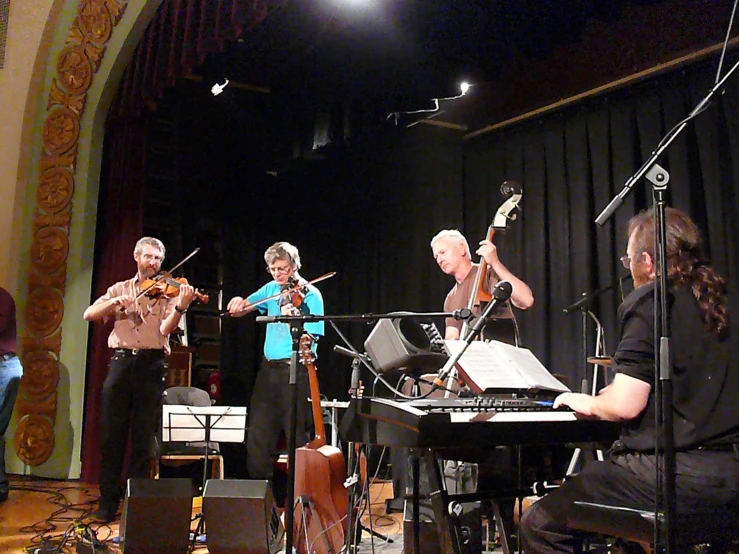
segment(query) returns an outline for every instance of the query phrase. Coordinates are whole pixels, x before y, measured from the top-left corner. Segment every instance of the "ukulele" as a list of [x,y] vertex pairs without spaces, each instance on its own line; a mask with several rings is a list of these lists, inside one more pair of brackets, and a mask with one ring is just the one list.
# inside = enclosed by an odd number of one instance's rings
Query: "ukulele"
[[320,402],[320,393],[316,369],[314,364],[315,356],[311,348],[313,340],[311,336],[306,334],[300,339],[300,361],[308,370],[312,411],[315,429],[315,438],[303,447],[296,449],[295,464],[295,497],[298,501],[294,508],[293,526],[295,541],[295,547],[300,554],[339,554],[345,543],[348,519],[348,494],[344,486],[347,472],[346,463],[342,450],[327,444]]

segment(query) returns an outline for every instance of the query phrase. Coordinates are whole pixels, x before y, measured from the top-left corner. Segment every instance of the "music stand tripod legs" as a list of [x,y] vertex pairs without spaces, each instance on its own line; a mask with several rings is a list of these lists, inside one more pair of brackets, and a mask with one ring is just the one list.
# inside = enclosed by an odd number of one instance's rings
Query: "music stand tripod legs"
[[[225,406],[219,407],[210,407],[179,405],[165,405],[164,410],[163,442],[204,442],[204,448],[203,461],[204,465],[201,494],[205,495],[209,457],[212,438],[212,430],[218,425],[216,430],[217,440],[212,442],[243,442],[245,433],[246,421],[246,408]],[[202,533],[205,522],[204,513],[200,512],[195,518],[199,520],[190,545],[190,551],[194,550],[194,544]]]
[[[588,316],[592,316],[598,327],[598,336],[602,333],[599,320],[592,315],[588,310],[587,305],[583,305],[581,309],[582,315],[582,335],[583,353],[585,361],[585,370],[583,380],[581,386],[581,392],[587,394],[588,392],[593,396],[597,395],[598,387],[598,364],[593,363],[592,378],[592,383],[588,384],[588,359],[587,348],[588,346],[587,333]],[[564,476],[569,477],[573,475],[578,462],[583,452],[581,447],[576,447],[570,461]],[[603,451],[599,449],[594,449],[595,457],[598,461],[604,461],[604,455]],[[596,340],[596,357],[599,346]]]

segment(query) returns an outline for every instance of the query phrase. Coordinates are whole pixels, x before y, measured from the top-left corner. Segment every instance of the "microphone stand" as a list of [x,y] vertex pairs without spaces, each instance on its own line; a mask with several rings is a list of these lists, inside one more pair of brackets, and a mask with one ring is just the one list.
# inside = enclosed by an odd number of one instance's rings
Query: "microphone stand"
[[292,554],[293,550],[294,518],[295,474],[297,415],[298,398],[297,371],[301,338],[304,332],[303,322],[297,321],[291,321],[289,325],[292,341],[292,349],[290,363],[289,378],[290,400],[290,428],[288,444],[288,466],[286,510],[286,554]]
[[[607,286],[590,293],[583,292],[581,298],[569,306],[563,309],[563,313],[572,313],[575,311],[580,311],[582,315],[582,344],[584,364],[584,375],[581,384],[581,388],[580,392],[587,393],[591,389],[588,378],[588,337],[587,328],[588,316],[592,317],[600,329],[600,323],[590,311],[589,307],[592,302],[601,295],[622,285],[623,281],[631,278],[631,276],[624,276]],[[591,395],[595,395],[597,391],[597,374],[594,369],[593,383]],[[595,356],[599,355],[596,351]]]
[[413,313],[403,312],[401,313],[346,315],[331,316],[307,314],[297,315],[263,316],[257,316],[256,321],[262,323],[287,323],[290,327],[292,342],[292,350],[290,363],[289,384],[291,393],[290,404],[290,431],[288,439],[288,465],[286,509],[286,554],[293,554],[293,540],[295,481],[295,461],[298,393],[297,386],[297,370],[301,337],[304,331],[304,324],[309,322],[326,321],[369,321],[386,318],[454,317],[455,313],[441,312]]
[[[714,86],[685,119],[669,131],[639,170],[626,182],[623,188],[594,221],[602,227],[621,204],[638,180],[645,176],[652,184],[653,192],[656,278],[655,283],[655,403],[658,435],[657,456],[657,494],[655,510],[655,551],[674,552],[673,519],[676,505],[674,436],[673,421],[673,395],[672,372],[670,357],[670,336],[667,300],[667,270],[665,216],[665,194],[670,175],[655,162],[687,125],[687,123],[707,108],[712,98],[739,66],[738,61]],[[664,518],[659,518],[662,507]]]

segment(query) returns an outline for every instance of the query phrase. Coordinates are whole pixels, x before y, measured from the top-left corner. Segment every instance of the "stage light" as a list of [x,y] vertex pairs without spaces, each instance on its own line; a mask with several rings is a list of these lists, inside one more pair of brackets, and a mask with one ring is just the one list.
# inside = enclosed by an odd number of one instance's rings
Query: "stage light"
[[222,85],[217,83],[215,84],[211,87],[211,91],[214,96],[221,94],[226,87],[229,83],[229,82],[228,78],[224,78],[224,82]]
[[[397,126],[400,115],[426,113],[431,113],[438,112],[440,108],[439,102],[453,100],[460,98],[465,95],[472,85],[465,81],[460,84],[460,94],[453,96],[434,98],[430,99],[433,103],[433,107],[428,109],[422,109],[410,111],[402,111],[392,112],[385,118],[388,120],[394,120],[394,122]],[[416,124],[414,123],[410,125]]]

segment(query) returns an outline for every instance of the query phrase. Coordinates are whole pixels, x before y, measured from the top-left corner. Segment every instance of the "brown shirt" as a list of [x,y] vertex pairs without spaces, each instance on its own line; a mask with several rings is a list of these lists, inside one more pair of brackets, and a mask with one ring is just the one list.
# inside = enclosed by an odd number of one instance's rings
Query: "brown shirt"
[[4,289],[0,286],[0,355],[17,353],[16,316],[16,310],[14,301],[11,295]]
[[[472,268],[462,283],[457,283],[448,294],[444,303],[444,311],[449,312],[467,307],[472,292],[474,287],[479,267],[479,264],[473,263]],[[513,315],[509,303],[507,302],[500,306],[492,318],[496,319],[513,319]],[[484,290],[491,291],[500,280],[488,265],[484,286]],[[448,318],[444,321],[447,327],[457,328],[461,332],[463,321],[452,318]],[[479,316],[482,311],[478,305],[473,310],[474,316]]]
[[[161,324],[172,312],[176,304],[177,298],[152,298],[142,295],[124,313],[119,310],[115,310],[115,320],[113,329],[108,339],[108,346],[114,349],[118,348],[139,349],[154,349],[163,350],[168,355],[171,351],[169,344],[169,336],[162,335],[160,331]],[[109,288],[105,294],[96,300],[95,305],[125,294],[135,297],[141,292],[137,276],[134,278],[116,283]]]

